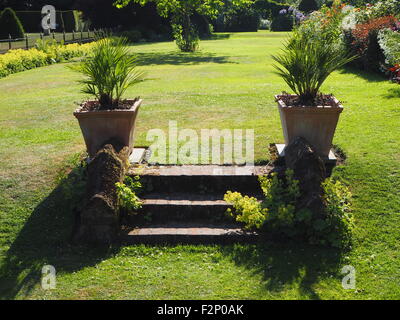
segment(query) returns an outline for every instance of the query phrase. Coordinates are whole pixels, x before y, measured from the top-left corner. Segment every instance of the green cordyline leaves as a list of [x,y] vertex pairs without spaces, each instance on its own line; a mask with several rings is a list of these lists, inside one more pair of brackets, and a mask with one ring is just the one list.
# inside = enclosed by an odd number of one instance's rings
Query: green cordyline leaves
[[100,109],[113,109],[117,108],[124,94],[128,88],[143,80],[143,73],[137,70],[137,58],[129,52],[126,38],[106,38],[98,41],[91,54],[73,69],[83,74],[85,79],[78,81],[84,85],[82,92],[96,97],[100,104]]
[[349,56],[342,46],[324,41],[308,41],[303,37],[298,37],[294,36],[286,42],[281,54],[272,56],[273,60],[278,63],[275,67],[278,75],[282,77],[287,84],[299,97],[301,102],[305,104],[312,104],[319,93],[321,87],[324,82],[332,72],[340,68],[354,59],[354,56]]

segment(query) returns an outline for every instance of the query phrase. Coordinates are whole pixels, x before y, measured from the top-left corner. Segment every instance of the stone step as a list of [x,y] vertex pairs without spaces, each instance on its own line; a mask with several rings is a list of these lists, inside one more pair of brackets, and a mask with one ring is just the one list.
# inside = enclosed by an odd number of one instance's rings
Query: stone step
[[272,168],[264,166],[227,166],[207,165],[203,166],[199,165],[188,165],[184,166],[149,166],[138,168],[132,168],[129,173],[131,176],[140,175],[142,184],[147,192],[171,193],[177,193],[182,192],[200,194],[223,194],[228,190],[246,193],[261,193],[258,177],[260,175],[269,173]]
[[258,239],[259,235],[255,232],[245,231],[237,226],[233,225],[191,224],[171,224],[159,225],[153,225],[145,227],[131,229],[127,229],[122,237],[122,242],[129,244],[215,244],[231,244],[237,242],[255,243]]
[[[217,195],[205,195],[181,193],[167,194],[150,193],[142,196],[143,206],[138,215],[128,215],[126,218],[126,224],[133,226],[142,225],[148,222],[155,223],[180,222],[222,222],[220,221],[232,222],[232,218],[225,213],[231,206],[223,200],[223,194]],[[246,194],[260,199],[262,195],[256,195]]]

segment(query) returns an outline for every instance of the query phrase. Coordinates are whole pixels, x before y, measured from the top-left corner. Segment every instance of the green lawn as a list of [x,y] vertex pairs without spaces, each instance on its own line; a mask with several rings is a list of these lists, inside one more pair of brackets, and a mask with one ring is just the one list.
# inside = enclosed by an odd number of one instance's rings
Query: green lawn
[[[378,76],[351,70],[336,72],[325,84],[322,91],[334,94],[345,106],[334,142],[344,149],[348,157],[347,165],[335,168],[334,175],[344,180],[352,188],[356,221],[355,242],[352,251],[344,254],[334,250],[290,243],[267,243],[263,245],[150,247],[142,246],[103,248],[74,247],[67,244],[73,221],[69,200],[62,191],[67,179],[57,179],[65,168],[74,166],[77,155],[85,149],[77,122],[72,115],[76,103],[85,98],[75,81],[80,78],[62,63],[17,74],[0,79],[0,297],[22,299],[100,299],[104,298],[153,299],[400,299],[400,281],[400,87]],[[212,40],[201,42],[201,50],[195,54],[179,53],[172,42],[132,45],[132,51],[137,52],[148,80],[129,90],[130,97],[140,96],[145,100],[139,117],[137,145],[148,145],[145,132],[152,128],[168,129],[168,120],[177,120],[179,128],[239,128],[255,130],[257,160],[268,159],[268,144],[283,140],[274,94],[288,89],[280,78],[273,74],[270,55],[279,51],[285,34],[260,32],[219,35]],[[40,270],[45,263],[57,268],[57,290],[43,291],[40,286]],[[357,290],[342,290],[340,270],[344,264],[356,267]]]

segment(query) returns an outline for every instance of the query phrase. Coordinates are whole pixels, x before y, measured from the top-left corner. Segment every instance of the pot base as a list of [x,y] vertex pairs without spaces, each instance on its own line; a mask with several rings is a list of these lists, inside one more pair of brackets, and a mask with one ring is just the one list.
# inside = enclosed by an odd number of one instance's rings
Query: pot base
[[[336,164],[337,160],[338,160],[334,153],[334,151],[335,150],[331,149],[327,158],[326,158],[321,159],[327,164]],[[276,144],[276,148],[277,148],[280,159],[285,157],[285,149],[286,145],[284,144]]]

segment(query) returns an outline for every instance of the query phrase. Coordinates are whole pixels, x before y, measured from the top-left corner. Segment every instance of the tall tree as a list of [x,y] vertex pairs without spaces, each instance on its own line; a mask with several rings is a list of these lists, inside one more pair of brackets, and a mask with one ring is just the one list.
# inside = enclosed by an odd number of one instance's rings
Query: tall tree
[[[197,42],[198,40],[197,33],[191,21],[191,18],[195,13],[212,18],[217,16],[218,12],[222,8],[224,4],[223,0],[116,0],[116,6],[121,8],[132,2],[140,3],[142,5],[152,1],[156,4],[159,14],[164,17],[171,17],[174,28],[174,36],[178,45],[182,51],[195,51]],[[240,2],[249,1],[251,0],[231,0],[234,2]]]

